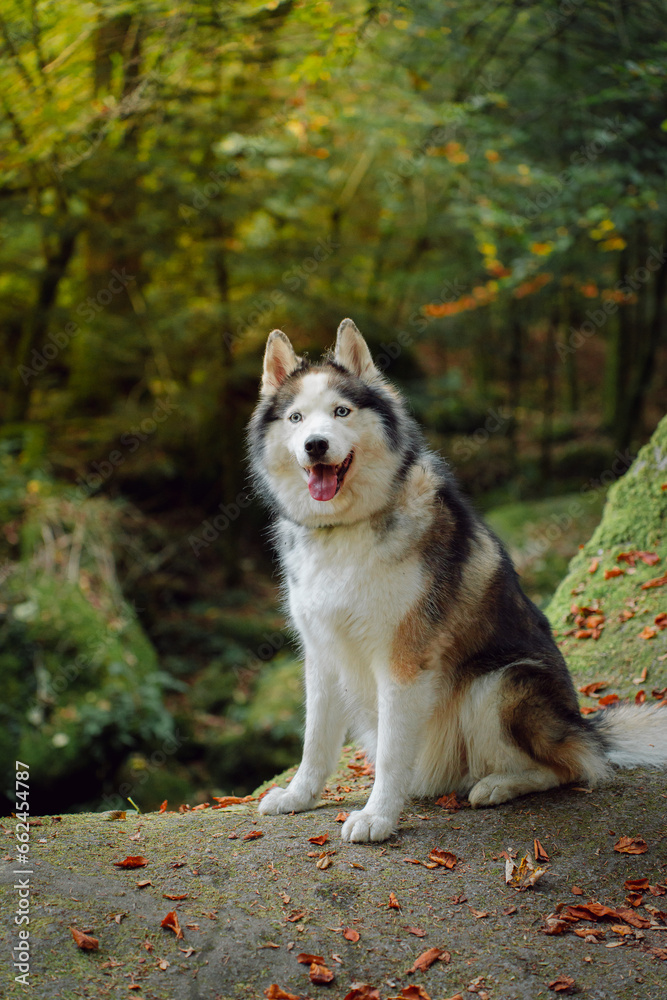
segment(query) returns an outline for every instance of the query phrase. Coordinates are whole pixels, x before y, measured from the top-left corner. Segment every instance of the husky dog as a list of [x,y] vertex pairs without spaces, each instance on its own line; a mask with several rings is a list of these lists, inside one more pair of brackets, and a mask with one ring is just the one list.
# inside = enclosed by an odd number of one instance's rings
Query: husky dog
[[256,485],[275,513],[275,542],[284,575],[291,621],[300,635],[305,655],[306,721],[303,760],[288,788],[272,788],[258,806],[265,815],[312,809],[336,764],[348,730],[375,764],[375,782],[365,807],[351,814],[341,829],[345,841],[381,841],[393,834],[406,799],[454,791],[467,796],[474,807],[489,806],[576,780],[598,783],[611,772],[610,764],[667,764],[667,712],[656,707],[625,705],[588,719],[581,716],[574,686],[547,619],[522,592],[516,573],[501,543],[462,496],[447,463],[427,447],[401,396],[375,366],[366,342],[349,318],[338,329],[335,351],[316,365],[297,357],[287,336],[276,329],[267,340],[261,396],[249,426],[250,461]]

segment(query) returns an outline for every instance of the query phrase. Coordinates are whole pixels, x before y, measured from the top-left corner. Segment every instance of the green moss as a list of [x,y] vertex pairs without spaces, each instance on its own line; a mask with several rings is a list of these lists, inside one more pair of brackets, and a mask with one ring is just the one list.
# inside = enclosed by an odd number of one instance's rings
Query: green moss
[[[667,586],[642,590],[642,585],[667,573],[667,492],[661,488],[667,481],[667,418],[664,418],[627,473],[610,488],[601,521],[589,540],[573,559],[547,610],[560,646],[575,676],[588,680],[606,680],[621,696],[635,695],[640,683],[650,699],[652,689],[661,689],[667,681],[667,633],[655,628],[654,617],[667,609]],[[576,616],[581,607],[599,608],[605,619],[599,638],[576,638]],[[633,550],[655,553],[660,561],[649,566],[639,558],[633,568],[618,556]],[[623,575],[605,578],[605,571],[623,569]],[[646,625],[656,630],[654,638],[644,638]]]

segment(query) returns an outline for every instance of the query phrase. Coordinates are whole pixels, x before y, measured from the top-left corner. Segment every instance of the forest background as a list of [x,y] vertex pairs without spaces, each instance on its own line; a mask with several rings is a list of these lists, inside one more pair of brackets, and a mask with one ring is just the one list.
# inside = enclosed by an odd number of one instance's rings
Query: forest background
[[298,655],[280,612],[263,511],[248,487],[243,431],[256,397],[264,341],[271,328],[283,327],[299,350],[315,356],[331,345],[340,319],[350,314],[365,333],[377,362],[404,391],[434,446],[445,451],[466,489],[509,546],[529,595],[544,607],[576,550],[597,523],[608,485],[623,474],[666,410],[667,374],[664,315],[667,280],[667,17],[659,0],[525,0],[381,2],[289,0],[218,2],[0,0],[0,522],[0,767],[7,808],[14,760],[30,761],[34,810],[122,807],[130,796],[143,809],[245,793],[298,758],[301,723]]

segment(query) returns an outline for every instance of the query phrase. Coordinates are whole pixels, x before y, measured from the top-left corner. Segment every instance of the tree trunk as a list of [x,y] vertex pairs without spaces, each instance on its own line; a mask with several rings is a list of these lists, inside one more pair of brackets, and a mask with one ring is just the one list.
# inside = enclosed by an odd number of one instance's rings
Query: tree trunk
[[60,238],[55,252],[46,252],[46,264],[39,281],[36,301],[31,314],[25,319],[14,357],[5,416],[8,422],[22,421],[27,418],[34,375],[39,375],[48,362],[42,352],[44,347],[50,319],[60,283],[65,275],[75,249],[78,229],[68,228],[65,222],[63,233]]

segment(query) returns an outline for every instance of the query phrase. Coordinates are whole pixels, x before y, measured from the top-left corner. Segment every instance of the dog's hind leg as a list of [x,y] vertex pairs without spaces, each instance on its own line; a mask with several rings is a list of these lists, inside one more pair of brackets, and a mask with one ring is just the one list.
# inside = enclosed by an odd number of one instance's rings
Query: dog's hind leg
[[608,768],[602,743],[586,720],[581,717],[572,683],[557,662],[524,660],[474,681],[466,707],[465,725],[473,784],[468,798],[474,807],[495,805],[534,791],[543,791],[578,779],[594,783],[607,776]]
[[536,765],[510,774],[504,773],[491,773],[477,782],[469,793],[469,801],[474,808],[479,807],[496,805],[521,795],[536,791],[542,791],[558,786],[561,782],[555,772],[549,768]]
[[296,774],[287,788],[272,788],[259,803],[259,813],[272,815],[303,811],[312,808],[318,801],[327,778],[334,770],[338,762],[346,730],[345,714],[340,693],[333,666],[325,663],[319,656],[316,667],[312,658],[307,654],[305,667],[306,683],[306,726],[302,759]]

